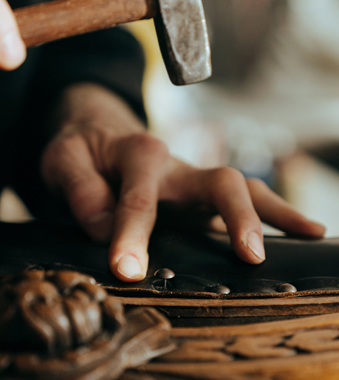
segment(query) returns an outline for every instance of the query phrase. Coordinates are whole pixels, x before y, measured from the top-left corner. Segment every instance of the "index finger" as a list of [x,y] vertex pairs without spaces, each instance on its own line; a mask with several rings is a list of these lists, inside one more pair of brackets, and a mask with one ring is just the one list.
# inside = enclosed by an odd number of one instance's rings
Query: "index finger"
[[9,5],[6,0],[0,0],[0,68],[6,70],[11,70],[17,68],[25,59],[26,55],[26,51],[25,46],[20,35],[19,29],[16,21],[12,11]]
[[142,280],[146,275],[148,264],[148,243],[156,218],[160,178],[165,167],[164,163],[168,156],[167,148],[159,141],[149,136],[140,135],[130,139],[120,149],[121,175],[121,185],[118,203],[115,210],[114,229],[112,243],[110,249],[109,261],[111,269],[114,275],[121,280],[130,282]]

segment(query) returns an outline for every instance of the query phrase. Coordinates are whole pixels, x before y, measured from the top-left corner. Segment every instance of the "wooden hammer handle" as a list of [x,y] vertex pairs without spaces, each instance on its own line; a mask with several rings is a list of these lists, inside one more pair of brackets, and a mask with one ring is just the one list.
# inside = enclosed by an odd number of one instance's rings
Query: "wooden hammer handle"
[[16,9],[14,13],[16,17],[22,37],[27,47],[33,46],[59,39],[121,24],[142,19],[151,18],[155,16],[157,9],[155,0],[57,0],[23,8]]

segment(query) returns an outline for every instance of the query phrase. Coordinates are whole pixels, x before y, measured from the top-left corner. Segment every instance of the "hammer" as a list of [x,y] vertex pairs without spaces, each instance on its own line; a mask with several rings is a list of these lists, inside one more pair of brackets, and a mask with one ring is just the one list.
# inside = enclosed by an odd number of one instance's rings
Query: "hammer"
[[154,18],[160,47],[172,83],[176,85],[185,85],[199,82],[211,77],[210,48],[202,0],[58,0],[18,9],[14,11],[22,37],[27,47],[35,46],[51,41],[67,37],[143,19]]

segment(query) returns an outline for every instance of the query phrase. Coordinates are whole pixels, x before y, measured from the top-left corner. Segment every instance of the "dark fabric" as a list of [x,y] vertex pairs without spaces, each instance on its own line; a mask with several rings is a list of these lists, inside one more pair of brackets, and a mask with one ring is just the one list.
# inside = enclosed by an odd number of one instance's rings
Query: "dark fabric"
[[[20,68],[12,72],[6,72],[0,71],[0,188],[10,185],[18,192],[28,207],[36,216],[53,218],[60,213],[60,205],[52,200],[44,188],[39,175],[39,162],[42,149],[46,143],[44,130],[47,126],[46,120],[49,113],[60,93],[71,84],[82,82],[93,82],[104,86],[116,93],[126,100],[140,118],[146,122],[146,118],[142,100],[141,89],[142,78],[144,69],[144,58],[142,50],[136,40],[125,30],[121,28],[113,28],[50,43],[43,46],[29,49],[27,59]],[[9,2],[13,9],[32,4],[36,1],[30,0],[15,0]]]

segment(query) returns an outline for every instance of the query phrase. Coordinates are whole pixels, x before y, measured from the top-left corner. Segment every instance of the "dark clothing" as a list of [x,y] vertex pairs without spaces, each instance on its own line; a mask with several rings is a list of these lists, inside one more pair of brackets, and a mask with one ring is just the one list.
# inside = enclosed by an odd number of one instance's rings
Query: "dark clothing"
[[[113,28],[54,42],[35,48],[29,49],[27,59],[20,68],[12,72],[6,72],[0,71],[0,190],[5,186],[12,186],[23,199],[30,210],[36,215],[53,214],[49,200],[40,178],[39,171],[40,156],[46,142],[44,132],[47,117],[59,94],[70,85],[79,82],[93,82],[107,87],[125,99],[141,119],[146,119],[141,96],[141,85],[144,67],[144,58],[141,48],[134,38],[126,31],[120,28]],[[34,3],[32,0],[15,0],[9,2],[13,9]]]

